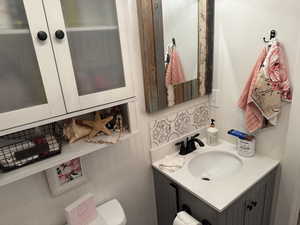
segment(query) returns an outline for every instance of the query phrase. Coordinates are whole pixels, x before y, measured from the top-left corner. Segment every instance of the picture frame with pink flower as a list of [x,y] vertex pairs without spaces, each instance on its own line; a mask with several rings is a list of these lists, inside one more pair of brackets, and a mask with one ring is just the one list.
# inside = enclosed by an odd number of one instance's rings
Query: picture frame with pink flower
[[53,196],[57,196],[62,194],[72,189],[81,185],[87,181],[87,177],[86,173],[85,162],[86,161],[81,158],[76,158],[71,160],[54,167],[46,171],[47,181],[48,179],[49,188]]

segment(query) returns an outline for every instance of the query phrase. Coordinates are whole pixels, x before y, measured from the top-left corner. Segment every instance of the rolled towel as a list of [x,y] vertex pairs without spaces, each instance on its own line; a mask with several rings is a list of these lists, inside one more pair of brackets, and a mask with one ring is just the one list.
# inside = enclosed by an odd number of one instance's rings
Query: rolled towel
[[177,155],[175,156],[169,156],[165,157],[159,165],[159,168],[168,172],[175,172],[183,167],[185,163],[186,159],[186,158],[182,156]]
[[176,217],[173,223],[173,225],[202,225],[202,223],[198,221],[190,215],[187,213],[183,211],[181,212],[179,212]]

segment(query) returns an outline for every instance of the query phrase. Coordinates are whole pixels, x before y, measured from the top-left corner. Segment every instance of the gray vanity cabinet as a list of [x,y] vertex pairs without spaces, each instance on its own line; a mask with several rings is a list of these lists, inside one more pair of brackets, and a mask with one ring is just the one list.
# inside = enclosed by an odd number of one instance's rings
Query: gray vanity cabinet
[[157,211],[158,221],[159,221],[158,225],[169,225],[173,224],[173,221],[177,213],[177,200],[176,189],[172,186],[172,182],[164,176],[158,172],[159,171],[154,170],[155,184],[155,191],[157,202]]
[[263,187],[259,185],[253,187],[253,189],[249,191],[245,197],[246,197],[244,209],[245,209],[244,222],[245,220],[244,225],[260,225],[262,221],[263,217],[264,209],[264,205],[265,187],[263,186]]
[[157,170],[154,168],[154,174],[156,198],[158,215],[158,225],[172,225],[177,211],[178,206],[180,211],[185,205],[189,208],[193,217],[200,221],[205,220],[209,221],[211,225],[270,225],[270,216],[271,212],[275,178],[277,169],[275,169],[267,175],[251,188],[230,206],[222,212],[220,213],[177,184],[176,184]]
[[261,180],[256,184],[222,213],[218,224],[223,225],[270,225],[270,218],[271,214],[273,197],[274,189],[275,178],[277,169],[274,169]]

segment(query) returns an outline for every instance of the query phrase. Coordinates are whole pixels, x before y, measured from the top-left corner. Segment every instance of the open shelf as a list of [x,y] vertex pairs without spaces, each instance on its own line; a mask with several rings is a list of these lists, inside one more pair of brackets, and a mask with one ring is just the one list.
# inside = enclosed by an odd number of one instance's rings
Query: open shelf
[[[81,140],[73,144],[68,144],[63,146],[61,154],[51,158],[35,163],[13,171],[6,173],[0,173],[0,187],[30,176],[46,170],[78,157],[81,157],[92,153],[106,148],[113,145],[111,144],[98,144],[88,143],[83,140]],[[137,134],[137,131],[129,133],[130,132],[124,133],[120,140],[117,144],[132,137]],[[113,135],[118,135],[117,133]]]

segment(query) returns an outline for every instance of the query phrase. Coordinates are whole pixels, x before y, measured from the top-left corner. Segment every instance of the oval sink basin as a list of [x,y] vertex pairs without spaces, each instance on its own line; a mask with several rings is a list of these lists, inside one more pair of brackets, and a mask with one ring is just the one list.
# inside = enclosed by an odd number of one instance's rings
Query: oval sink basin
[[210,152],[206,152],[199,155],[194,158],[189,162],[188,167],[191,174],[195,177],[207,181],[215,180],[219,178],[225,178],[239,172],[243,164],[242,160],[236,156],[230,153],[221,151],[214,151]]

